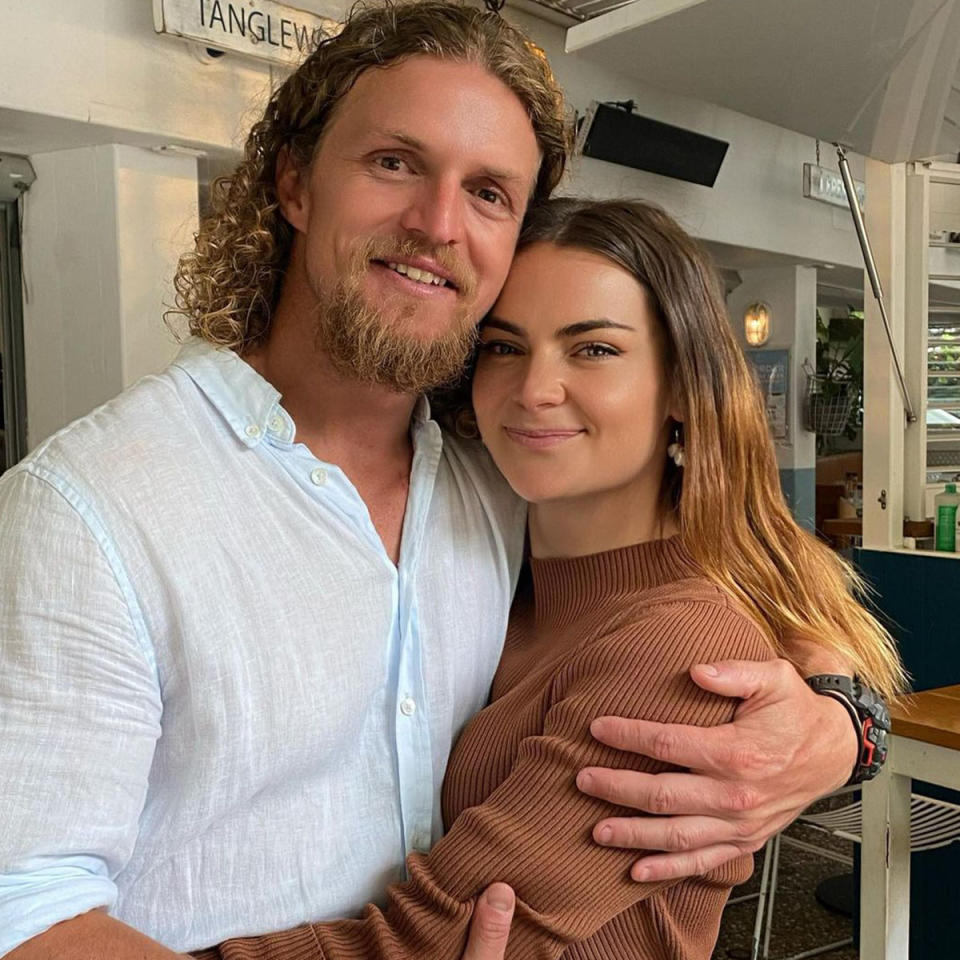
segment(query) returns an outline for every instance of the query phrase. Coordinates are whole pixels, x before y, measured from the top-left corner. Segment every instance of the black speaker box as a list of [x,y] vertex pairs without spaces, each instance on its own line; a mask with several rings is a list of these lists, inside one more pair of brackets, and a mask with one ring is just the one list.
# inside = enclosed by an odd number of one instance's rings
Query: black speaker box
[[726,142],[639,115],[622,107],[595,102],[585,116],[578,137],[578,149],[586,156],[710,187],[714,184],[729,146]]

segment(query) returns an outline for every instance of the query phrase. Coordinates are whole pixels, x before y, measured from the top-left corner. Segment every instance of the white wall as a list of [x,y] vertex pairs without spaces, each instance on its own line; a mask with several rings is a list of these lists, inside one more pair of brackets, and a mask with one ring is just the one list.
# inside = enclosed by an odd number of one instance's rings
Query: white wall
[[[150,0],[30,0],[0,0],[6,35],[17,40],[6,45],[0,64],[0,146],[9,150],[16,146],[3,137],[3,110],[17,111],[18,117],[7,114],[7,126],[25,125],[25,117],[67,118],[112,142],[141,144],[145,141],[189,143],[215,151],[237,149],[278,73],[265,65],[231,54],[211,63],[200,63],[185,41],[153,33]],[[612,72],[580,56],[563,54],[564,28],[511,9],[507,13],[545,49],[572,105],[582,112],[592,99],[634,99],[643,114],[729,141],[731,145],[715,188],[706,188],[589,159],[580,162],[567,189],[594,195],[630,194],[655,199],[669,208],[692,232],[709,240],[846,265],[858,264],[856,244],[847,213],[801,198],[801,163],[814,160],[814,142],[808,138],[716,106],[659,90]],[[334,16],[349,4],[344,0],[299,0],[303,7]],[[829,149],[824,150],[824,165],[833,165]],[[853,158],[856,173],[863,169],[858,158]]]
[[174,337],[162,323],[162,303],[172,303],[171,279],[176,259],[198,225],[196,163],[192,158],[162,156],[129,146],[104,145],[33,155],[37,178],[25,201],[23,258],[25,278],[24,339],[29,447],[111,397],[143,375],[163,368],[177,351]]
[[261,99],[271,83],[269,68],[251,60],[228,56],[204,66],[180,39],[154,34],[151,0],[0,0],[0,20],[4,25],[5,47],[0,62],[0,107],[47,117],[62,118],[134,133],[146,133],[165,140],[228,148],[236,144],[239,119],[250,101]]
[[[731,143],[714,188],[708,188],[587,158],[577,160],[567,191],[595,196],[636,195],[659,203],[680,220],[689,231],[706,240],[789,255],[801,260],[861,266],[860,254],[849,213],[802,197],[802,163],[815,161],[815,140],[712,104],[673,94],[615,73],[583,57],[563,53],[564,29],[517,11],[509,11],[510,19],[526,30],[547,53],[555,75],[565,89],[570,104],[582,114],[592,100],[634,100],[638,113]],[[835,155],[830,145],[822,144],[822,165],[836,170]],[[851,167],[856,178],[863,179],[863,158],[851,155]]]
[[30,447],[61,426],[113,395],[121,379],[120,346],[115,334],[118,325],[116,235],[111,148],[103,147],[78,149],[31,157],[38,177],[24,201],[24,339],[28,429],[28,443]]
[[175,337],[162,318],[163,308],[174,303],[172,279],[181,252],[190,246],[199,224],[196,161],[190,157],[162,156],[140,148],[118,146],[114,148],[117,221],[117,252],[120,300],[120,332],[122,343],[122,386],[126,387],[144,375],[163,369],[174,356],[178,347]]

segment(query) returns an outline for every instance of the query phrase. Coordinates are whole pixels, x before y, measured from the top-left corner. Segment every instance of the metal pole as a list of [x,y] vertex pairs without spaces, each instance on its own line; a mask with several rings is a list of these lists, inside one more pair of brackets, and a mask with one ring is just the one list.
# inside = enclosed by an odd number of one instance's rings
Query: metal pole
[[908,424],[915,423],[917,418],[912,406],[907,390],[900,360],[894,343],[881,285],[863,219],[845,151],[841,145],[835,144],[837,150],[839,167],[867,272],[874,295],[879,307],[896,373]]

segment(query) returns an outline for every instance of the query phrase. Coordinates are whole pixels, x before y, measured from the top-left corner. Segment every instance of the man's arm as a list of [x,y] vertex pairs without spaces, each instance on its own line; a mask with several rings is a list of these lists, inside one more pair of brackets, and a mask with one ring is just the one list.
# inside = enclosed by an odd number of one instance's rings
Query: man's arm
[[110,958],[123,958],[127,960],[185,960],[183,955],[175,953],[148,937],[99,910],[95,910],[57,924],[8,953],[5,960],[106,960]]
[[[58,924],[23,944],[7,955],[7,960],[105,960],[122,957],[126,960],[188,960],[184,955],[176,953],[99,910],[95,910]],[[511,888],[501,882],[491,885],[478,900],[471,924],[469,938],[461,960],[503,960],[516,900]]]
[[159,728],[160,698],[156,673],[135,628],[128,602],[109,558],[110,544],[81,511],[82,501],[63,481],[39,468],[36,474],[22,467],[3,477],[0,489],[0,810],[0,955],[4,955],[62,921],[114,903],[118,893],[113,879],[126,863],[135,842]]
[[652,774],[597,768],[583,769],[577,781],[582,792],[657,816],[606,819],[595,825],[594,838],[601,845],[666,852],[646,856],[636,862],[630,872],[635,880],[647,882],[701,874],[737,856],[760,849],[768,838],[785,827],[811,802],[848,782],[858,755],[858,741],[847,711],[839,702],[810,690],[800,673],[851,673],[849,666],[818,646],[793,638],[787,650],[799,667],[784,659],[762,663],[731,661],[693,667],[690,674],[701,688],[742,700],[732,722],[709,730],[612,717],[598,718],[590,728],[595,738],[608,745],[688,768],[688,772]]

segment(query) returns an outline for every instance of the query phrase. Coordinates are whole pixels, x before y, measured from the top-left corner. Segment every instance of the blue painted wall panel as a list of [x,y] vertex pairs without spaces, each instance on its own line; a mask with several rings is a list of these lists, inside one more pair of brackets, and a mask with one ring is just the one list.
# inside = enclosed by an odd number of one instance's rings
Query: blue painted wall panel
[[813,532],[815,521],[815,469],[811,467],[798,469],[783,469],[779,471],[781,488],[793,514],[798,523]]

